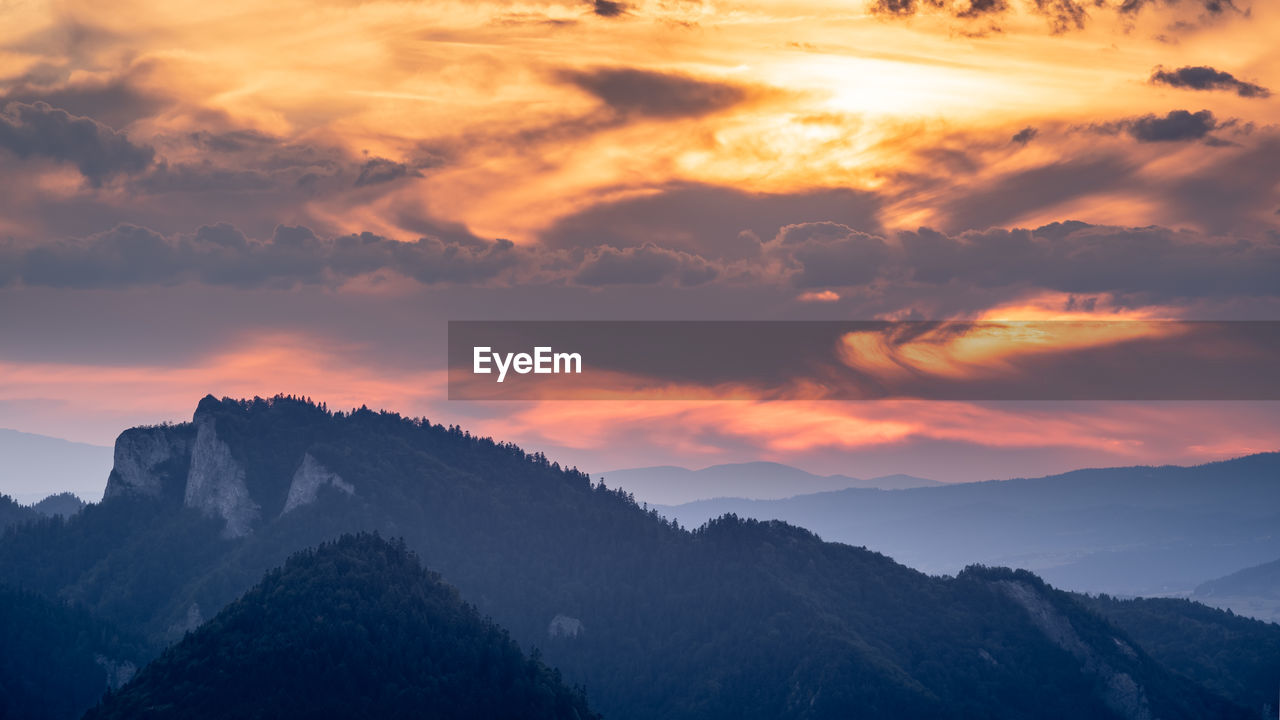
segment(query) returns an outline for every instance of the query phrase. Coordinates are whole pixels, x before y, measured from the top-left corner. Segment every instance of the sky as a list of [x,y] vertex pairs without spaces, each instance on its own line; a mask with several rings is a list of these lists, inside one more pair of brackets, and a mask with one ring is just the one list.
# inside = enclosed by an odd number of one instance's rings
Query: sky
[[1254,0],[870,0],[791,2],[182,2],[0,0],[0,427],[105,445],[128,425],[188,419],[200,396],[304,395],[336,407],[382,407],[510,440],[592,472],[662,463],[692,467],[759,459],[864,477],[901,472],[950,481],[1045,474],[1084,466],[1202,462],[1280,447],[1280,410],[1274,402],[970,402],[676,399],[591,401],[448,402],[444,346],[447,320],[1280,319],[1280,130],[1273,121],[1280,109],[1280,5]]

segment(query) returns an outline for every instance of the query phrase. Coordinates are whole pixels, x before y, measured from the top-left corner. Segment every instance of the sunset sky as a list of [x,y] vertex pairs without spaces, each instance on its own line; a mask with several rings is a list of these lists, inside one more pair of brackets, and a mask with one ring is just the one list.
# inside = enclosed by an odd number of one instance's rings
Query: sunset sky
[[1280,4],[1258,0],[941,0],[561,2],[56,2],[0,0],[0,427],[107,445],[129,425],[188,419],[200,396],[306,395],[335,407],[378,406],[517,442],[594,473],[625,466],[777,460],[818,472],[868,476],[905,472],[948,481],[1040,474],[1091,465],[1200,462],[1280,447],[1280,408],[1276,402],[796,402],[632,401],[451,402],[445,399],[445,322],[452,319],[1137,319],[1280,320]]

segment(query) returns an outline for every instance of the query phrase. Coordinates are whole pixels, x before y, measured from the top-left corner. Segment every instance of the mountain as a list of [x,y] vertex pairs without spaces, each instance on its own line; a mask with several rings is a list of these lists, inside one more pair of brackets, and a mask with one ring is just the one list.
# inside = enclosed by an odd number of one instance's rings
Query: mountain
[[141,643],[92,616],[84,609],[30,592],[0,586],[0,717],[29,720],[71,720],[77,718],[109,688],[119,686],[133,675],[145,654]]
[[0,492],[8,493],[21,502],[34,502],[55,492],[68,491],[85,498],[99,498],[103,490],[103,482],[112,465],[112,449],[107,447],[74,442],[61,439],[7,429],[0,429]]
[[1105,596],[1077,597],[1080,601],[1126,631],[1145,650],[1167,667],[1198,682],[1246,707],[1256,709],[1263,718],[1276,717],[1277,683],[1280,679],[1280,625],[1244,617],[1185,599],[1158,598],[1122,600]]
[[56,515],[65,516],[73,515],[83,509],[87,503],[69,491],[49,496],[31,506],[36,512],[46,516],[52,516]]
[[601,475],[609,486],[619,486],[643,502],[665,505],[684,503],[706,498],[743,497],[766,499],[786,498],[796,495],[850,488],[870,488],[887,490],[942,485],[936,481],[899,474],[865,480],[841,475],[820,476],[790,466],[769,462],[750,462],[746,463],[713,465],[696,471],[676,466],[662,466],[617,470]]
[[1238,571],[1229,575],[1206,582],[1197,587],[1192,596],[1200,602],[1222,608],[1229,608],[1236,612],[1280,623],[1280,560],[1275,560]]
[[1083,470],[1049,477],[948,485],[889,492],[853,489],[774,500],[718,499],[657,508],[665,516],[693,526],[728,512],[759,519],[777,519],[808,528],[829,540],[873,547],[910,566],[930,573],[954,573],[973,562],[1030,569],[1060,588],[1131,596],[1188,592],[1204,581],[1280,556],[1280,454],[1268,453],[1194,467],[1139,467]]
[[371,531],[398,538],[527,649],[535,649],[571,683],[585,687],[595,708],[611,718],[941,718],[1247,718],[1250,713],[1161,666],[1119,628],[1029,573],[975,567],[952,577],[930,577],[866,549],[823,541],[811,532],[785,524],[722,516],[690,532],[639,506],[626,494],[515,446],[386,412],[335,413],[294,398],[201,400],[191,423],[130,429],[121,434],[104,500],[69,518],[49,518],[21,525],[0,540],[0,576],[46,595],[79,602],[103,619],[147,636],[154,653],[222,610],[293,553],[352,532]]
[[85,716],[86,720],[238,718],[461,718],[590,720],[595,718],[581,693],[569,689],[540,661],[526,658],[507,633],[478,614],[435,574],[425,571],[406,548],[369,535],[347,536],[294,556],[208,622],[169,649],[118,692],[114,692]]

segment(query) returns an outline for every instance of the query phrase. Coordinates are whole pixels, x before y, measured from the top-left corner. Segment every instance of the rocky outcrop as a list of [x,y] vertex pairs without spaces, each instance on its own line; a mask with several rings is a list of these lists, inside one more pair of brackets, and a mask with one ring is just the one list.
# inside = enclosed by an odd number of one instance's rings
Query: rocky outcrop
[[132,494],[154,497],[162,496],[174,486],[182,488],[191,450],[191,435],[189,426],[158,426],[128,429],[119,435],[115,443],[113,468],[104,493],[104,499]]
[[[1028,583],[1011,580],[1001,580],[995,585],[1027,611],[1032,622],[1051,642],[1070,653],[1080,662],[1084,672],[1102,677],[1106,688],[1103,698],[1108,707],[1122,717],[1131,720],[1152,720],[1153,716],[1144,690],[1131,675],[1114,667],[1083,641],[1069,619],[1046,597]],[[1112,638],[1125,657],[1136,657],[1136,653],[1118,638]]]
[[335,473],[331,472],[314,458],[310,453],[305,453],[299,466],[293,475],[285,505],[282,514],[315,501],[320,488],[326,485],[332,486],[350,495],[354,495],[356,489]]
[[576,638],[584,629],[584,625],[580,619],[561,614],[557,614],[550,622],[548,628],[548,636],[552,638],[562,637],[565,638]]
[[211,415],[198,413],[195,419],[196,434],[191,453],[191,461],[185,489],[184,504],[210,515],[223,518],[226,522],[224,534],[230,538],[247,535],[260,515],[260,506],[251,498],[245,479],[245,470],[234,457],[229,446],[217,436],[215,419]]
[[95,662],[104,670],[106,677],[106,684],[109,689],[116,690],[129,682],[137,672],[137,667],[133,662],[126,660],[116,660],[100,654],[95,654]]

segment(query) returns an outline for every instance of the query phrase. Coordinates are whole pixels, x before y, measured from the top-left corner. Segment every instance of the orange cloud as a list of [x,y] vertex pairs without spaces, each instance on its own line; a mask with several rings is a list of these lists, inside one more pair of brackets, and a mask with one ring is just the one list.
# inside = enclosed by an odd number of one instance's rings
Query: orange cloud
[[1174,337],[1187,331],[1186,325],[1156,321],[1107,321],[1087,313],[1063,313],[1057,317],[1073,317],[1049,321],[986,321],[938,324],[918,333],[916,327],[906,326],[893,332],[873,331],[847,333],[842,337],[839,352],[841,359],[849,366],[876,378],[890,380],[932,376],[955,379],[994,378],[1016,374],[1019,363],[1035,357],[1110,346],[1136,340]]

